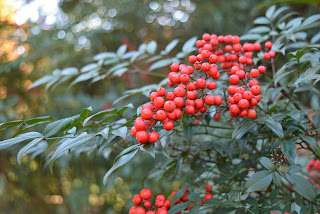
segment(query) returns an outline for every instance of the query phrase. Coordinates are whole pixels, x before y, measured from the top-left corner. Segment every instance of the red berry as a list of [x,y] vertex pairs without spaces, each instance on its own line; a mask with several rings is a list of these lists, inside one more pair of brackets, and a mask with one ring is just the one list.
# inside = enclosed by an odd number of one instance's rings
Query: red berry
[[260,51],[261,49],[261,44],[259,43],[255,43],[253,44],[254,46],[254,50],[256,51]]
[[236,92],[236,90],[237,86],[232,85],[228,87],[228,92],[230,95],[234,95]]
[[219,121],[221,117],[219,113],[217,112],[214,116],[214,120],[217,121]]
[[254,119],[256,116],[256,111],[254,109],[250,109],[249,108],[247,117],[250,119]]
[[265,73],[266,71],[266,67],[264,66],[260,66],[259,65],[258,70],[260,73]]
[[269,51],[268,53],[272,59],[273,58],[274,58],[276,54],[274,51]]
[[152,194],[151,190],[147,189],[144,189],[140,191],[140,195],[142,199],[147,200],[149,200],[151,198]]
[[256,78],[259,76],[259,71],[256,69],[252,69],[250,72],[251,77]]
[[253,79],[251,81],[250,79],[249,86],[251,87],[255,85],[257,85],[258,87],[259,83],[257,80]]
[[147,212],[146,214],[156,214],[155,211],[150,210],[148,211]]
[[168,112],[171,112],[175,110],[176,106],[174,102],[172,101],[166,101],[164,105],[164,110]]
[[175,96],[179,97],[183,97],[185,94],[186,93],[184,88],[180,87],[176,87],[174,90],[174,92]]
[[206,62],[205,62],[201,65],[201,69],[206,72],[209,71],[210,67],[210,64]]
[[251,91],[253,94],[254,95],[259,95],[261,93],[261,89],[260,86],[255,85],[251,87]]
[[239,63],[244,64],[246,64],[247,60],[247,57],[243,56],[242,55],[239,59]]
[[204,101],[202,99],[199,99],[195,100],[195,107],[198,109],[202,108],[204,105]]
[[141,113],[141,117],[146,120],[148,120],[152,119],[153,115],[152,111],[150,109],[146,108],[142,110]]
[[208,41],[210,40],[210,34],[206,33],[204,35],[203,33],[202,39]]
[[204,198],[206,200],[213,198],[213,195],[209,193],[207,193]]
[[209,81],[207,85],[207,88],[210,90],[212,90],[216,88],[217,84],[213,81]]
[[174,125],[174,121],[172,120],[168,120],[164,122],[163,126],[165,130],[169,131],[173,129]]
[[258,102],[256,98],[252,98],[250,101],[250,105],[253,106],[257,105]]
[[145,214],[146,212],[144,208],[142,207],[137,207],[136,210],[135,214]]
[[249,101],[246,99],[242,99],[238,102],[238,106],[243,109],[245,109],[249,107]]
[[265,46],[267,49],[271,49],[272,45],[272,42],[271,41],[267,41],[265,44]]
[[238,105],[236,104],[234,104],[230,106],[230,111],[232,114],[236,114],[236,115],[240,113],[240,109]]
[[131,135],[135,137],[137,132],[136,128],[133,126],[130,131]]
[[192,100],[196,99],[197,95],[197,92],[195,91],[187,91],[187,98],[191,100]]
[[152,92],[149,97],[151,101],[154,101],[155,98],[159,96],[158,95],[157,92]]
[[130,214],[135,214],[136,212],[136,208],[138,208],[134,206],[130,208],[129,213]]
[[214,105],[218,106],[222,104],[222,98],[220,96],[216,95],[215,97],[214,95],[215,100]]
[[165,201],[165,196],[163,195],[158,195],[156,198],[156,200],[161,200]]
[[134,195],[132,199],[134,204],[137,206],[140,206],[142,201],[142,199],[139,194],[135,194],[137,195]]
[[162,87],[161,87],[157,89],[157,92],[158,96],[164,96],[166,93],[166,89]]
[[169,100],[173,100],[175,97],[175,96],[173,92],[169,92],[166,94],[166,98]]
[[167,118],[167,114],[164,110],[160,110],[156,112],[155,116],[158,121],[163,121]]
[[185,109],[186,113],[189,114],[194,114],[195,110],[194,106],[187,105]]
[[159,133],[154,131],[149,134],[148,138],[150,142],[150,143],[154,143],[158,141],[159,137]]
[[240,80],[238,76],[234,74],[230,76],[229,79],[230,83],[236,85],[239,81]]
[[170,67],[173,72],[175,72],[179,71],[179,64],[177,63],[173,63]]
[[144,206],[147,208],[151,208],[152,206],[152,202],[150,200],[146,200],[144,203]]
[[249,100],[253,97],[253,95],[251,91],[245,91],[243,94],[243,98]]
[[212,186],[208,184],[205,186],[206,193],[207,192],[211,192],[212,190]]
[[265,60],[269,60],[271,58],[269,54],[270,53],[265,53],[264,52],[263,57]]
[[233,97],[235,102],[238,103],[242,98],[243,97],[241,93],[235,93]]
[[190,78],[188,74],[182,74],[180,77],[180,81],[183,83],[185,83],[189,82]]
[[231,42],[234,44],[240,43],[240,37],[238,36],[232,36],[231,38]]
[[245,78],[245,71],[241,70],[240,70],[235,73],[239,78],[241,80]]
[[174,112],[176,115],[177,119],[182,117],[182,113],[181,109],[176,108],[174,111]]
[[154,99],[154,106],[157,108],[162,108],[165,102],[164,98],[162,97],[158,97]]
[[208,105],[214,105],[215,103],[215,97],[212,95],[207,95],[205,98],[205,103]]
[[174,102],[177,108],[181,108],[184,107],[185,103],[184,104],[184,99],[180,97],[175,97],[177,98],[174,98],[173,102]]
[[241,110],[239,115],[241,118],[246,117],[248,113],[247,110],[243,109],[244,110]]
[[197,57],[195,55],[191,55],[190,57],[189,55],[189,62],[193,64],[194,63],[197,61]]
[[202,78],[199,78],[196,82],[198,88],[204,89],[206,86],[206,80]]
[[146,144],[148,141],[148,135],[146,131],[138,131],[136,135],[136,140],[141,144]]
[[195,90],[195,84],[193,82],[189,82],[191,83],[188,83],[186,87],[188,91],[192,91]]
[[[162,208],[159,208],[157,212],[157,214],[168,214],[167,210]],[[180,211],[180,213],[181,213],[181,212]]]
[[145,130],[146,126],[146,122],[145,124],[144,120],[140,119],[142,120],[136,120],[134,124],[134,126],[137,131],[141,131]]
[[209,58],[209,62],[211,63],[215,63],[218,62],[218,56],[214,54],[212,54]]

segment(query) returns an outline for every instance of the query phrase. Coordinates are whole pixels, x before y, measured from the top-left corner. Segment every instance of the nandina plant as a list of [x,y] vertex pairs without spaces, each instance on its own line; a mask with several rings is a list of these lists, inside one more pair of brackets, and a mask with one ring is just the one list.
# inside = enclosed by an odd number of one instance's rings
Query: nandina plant
[[[110,149],[118,155],[112,167],[108,169],[103,181],[108,182],[109,175],[125,164],[134,167],[143,167],[144,162],[140,160],[139,165],[130,165],[134,157],[138,162],[141,152],[147,152],[160,165],[147,172],[141,186],[142,192],[134,194],[128,210],[130,214],[173,213],[314,213],[319,212],[319,160],[320,156],[319,139],[320,114],[319,110],[320,57],[319,34],[311,29],[319,26],[320,15],[316,14],[307,18],[297,17],[287,7],[277,8],[273,6],[267,10],[265,16],[253,20],[256,25],[245,35],[220,35],[204,33],[200,39],[192,38],[183,45],[181,50],[174,53],[178,40],[171,41],[162,51],[157,52],[157,43],[153,41],[141,45],[137,50],[126,52],[126,46],[122,46],[115,52],[100,53],[94,57],[94,62],[81,68],[65,68],[34,82],[32,88],[44,84],[57,86],[67,80],[72,80],[72,84],[84,81],[96,82],[106,78],[120,78],[125,72],[133,76],[142,71],[152,76],[161,76],[165,73],[168,77],[157,83],[126,91],[123,96],[113,102],[121,107],[104,110],[91,114],[92,107],[85,108],[80,114],[52,122],[51,118],[47,117],[36,118],[23,121],[13,121],[0,124],[1,131],[13,130],[13,137],[0,142],[0,150],[24,142],[28,143],[18,151],[17,159],[20,164],[22,155],[31,154],[35,155],[43,154],[44,162],[51,169],[55,160],[85,151],[101,153]],[[169,181],[180,180],[184,187],[176,189],[165,189],[160,193],[152,194],[154,185],[165,180]],[[147,104],[139,101],[137,95],[144,95],[150,100]],[[44,123],[48,123],[43,131],[39,131]],[[135,103],[136,109],[133,104],[122,104],[127,101]],[[170,191],[172,195],[165,195]]]

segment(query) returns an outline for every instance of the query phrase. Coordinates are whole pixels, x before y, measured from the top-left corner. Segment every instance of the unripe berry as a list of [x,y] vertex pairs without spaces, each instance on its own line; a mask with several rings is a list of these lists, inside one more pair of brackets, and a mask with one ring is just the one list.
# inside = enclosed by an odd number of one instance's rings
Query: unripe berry
[[158,141],[159,137],[159,133],[154,131],[149,134],[148,138],[150,142],[150,143],[154,143]]

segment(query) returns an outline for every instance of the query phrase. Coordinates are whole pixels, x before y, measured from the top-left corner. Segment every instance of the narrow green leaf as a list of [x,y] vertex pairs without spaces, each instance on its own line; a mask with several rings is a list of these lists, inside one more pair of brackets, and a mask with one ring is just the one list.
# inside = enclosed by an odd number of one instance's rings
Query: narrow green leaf
[[182,52],[186,54],[187,54],[194,50],[195,48],[195,44],[197,40],[197,38],[195,37],[193,37],[191,38],[185,42],[182,48]]
[[262,171],[257,172],[251,176],[249,178],[245,185],[245,189],[247,193],[251,192],[265,190],[270,184],[272,180],[272,175],[270,171],[266,170],[262,170]]
[[282,125],[278,122],[273,119],[270,115],[266,115],[265,125],[270,129],[281,139],[284,137]]
[[112,131],[111,133],[117,136],[120,136],[121,138],[126,139],[128,129],[125,125],[124,127],[121,127]]
[[243,35],[239,38],[242,40],[254,40],[255,41],[261,39],[261,35],[259,34],[246,34],[244,35]]
[[175,58],[169,58],[167,59],[163,59],[156,62],[151,65],[149,69],[150,71],[160,68],[167,66],[177,61],[176,60]]
[[178,190],[172,198],[171,202],[170,207],[173,207],[175,204],[182,196],[187,190],[187,188],[183,188],[179,190]]
[[72,121],[76,120],[79,116],[80,115],[78,115],[71,117],[62,119],[49,124],[48,124],[43,132],[43,134],[45,137],[49,137],[54,135],[61,131],[69,126]]
[[127,49],[127,45],[125,44],[123,45],[122,45],[118,48],[117,53],[117,54],[119,57],[123,56]]
[[242,139],[240,138],[249,131],[254,129],[257,126],[255,122],[253,121],[242,121],[234,130],[232,134],[232,138],[236,140]]
[[296,144],[297,138],[291,138],[291,139],[283,141],[282,140],[280,144],[282,153],[283,153],[291,164],[294,164],[296,156],[296,152],[297,148],[295,142]]
[[274,171],[275,170],[275,166],[274,165],[270,159],[265,157],[261,157],[259,160],[262,165],[266,168],[271,171]]
[[256,18],[253,22],[255,24],[269,24],[270,23],[269,20],[265,17],[260,17]]
[[275,11],[276,7],[274,4],[273,6],[269,7],[266,12],[265,15],[268,19],[272,19],[271,18]]
[[301,171],[302,169],[300,165],[296,164],[292,165],[291,165],[288,170],[288,173],[294,174]]
[[138,147],[133,150],[129,150],[131,151],[125,153],[125,154],[120,153],[118,157],[115,159],[115,163],[114,164],[105,175],[103,179],[103,182],[105,185],[111,173],[118,168],[122,166],[131,160],[139,150],[139,147]]
[[316,141],[315,138],[305,135],[304,134],[301,138],[305,141],[311,146],[314,148],[317,148],[318,146]]
[[148,143],[148,144],[141,145],[140,149],[141,147],[141,151],[142,150],[149,154],[151,157],[155,158],[155,145],[153,144]]
[[176,39],[172,41],[165,47],[165,54],[167,54],[171,52],[171,49],[172,51],[175,46],[176,48],[176,45],[180,42],[178,41],[180,40]]
[[153,40],[151,41],[147,44],[147,52],[150,54],[154,54],[155,53],[157,48],[157,44],[156,41]]
[[61,71],[61,75],[66,76],[73,76],[78,74],[79,72],[77,68],[73,67],[67,67],[69,68],[65,68]]
[[190,210],[189,209],[189,214],[198,214],[199,212],[199,210],[201,206],[200,204],[194,204]]
[[279,187],[281,186],[281,177],[279,173],[277,172],[273,172],[272,175],[272,179],[274,184]]
[[184,203],[180,203],[174,206],[169,209],[168,214],[174,214],[178,213],[182,211],[194,203],[186,202]]
[[52,75],[46,75],[48,76],[44,76],[41,78],[32,83],[32,85],[27,89],[29,90],[38,86],[44,84],[48,82],[54,78]]
[[189,200],[189,201],[196,202],[200,202],[201,200],[199,194],[198,194],[194,192],[189,192],[187,196]]
[[29,149],[33,147],[43,140],[43,138],[37,138],[33,140],[26,145],[22,148],[19,151],[17,155],[17,161],[20,166],[21,164],[21,159],[22,155],[26,153]]
[[3,149],[5,149],[23,141],[38,138],[43,138],[43,135],[41,133],[35,132],[29,132],[20,135],[14,138],[2,141],[0,141],[0,150]]
[[292,175],[293,181],[294,181],[293,186],[296,191],[303,197],[315,203],[316,203],[316,194],[314,190],[314,189],[309,181],[299,175]]
[[90,116],[85,119],[82,125],[83,125],[84,128],[86,124],[90,119],[97,117],[99,117],[109,114],[116,114],[117,112],[117,110],[115,109],[108,109],[106,110],[105,110],[98,112],[97,113]]
[[109,137],[109,127],[107,127],[100,132],[99,132],[107,141]]
[[90,71],[95,70],[100,67],[99,66],[97,63],[92,63],[87,65],[86,65],[83,67],[82,67],[80,71],[83,73],[89,72]]
[[115,53],[111,52],[102,52],[104,53],[100,53],[94,56],[93,59],[97,61],[102,60],[109,58],[115,58],[117,55]]
[[51,121],[53,120],[52,117],[48,116],[43,116],[45,117],[39,117],[27,120],[23,122],[24,124],[31,125],[38,123],[47,122],[47,121]]

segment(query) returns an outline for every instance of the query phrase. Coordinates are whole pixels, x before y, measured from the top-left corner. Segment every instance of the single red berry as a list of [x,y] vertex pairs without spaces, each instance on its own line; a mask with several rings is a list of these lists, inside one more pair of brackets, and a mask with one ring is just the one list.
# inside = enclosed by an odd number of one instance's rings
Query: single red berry
[[202,78],[199,78],[196,82],[198,88],[204,89],[206,86],[206,80]]
[[218,111],[214,116],[214,118],[212,118],[216,121],[219,121],[221,117]]
[[212,95],[207,95],[205,98],[205,103],[208,105],[214,105],[215,103],[215,97]]
[[269,51],[268,53],[272,59],[273,58],[277,55],[276,54],[274,51]]
[[182,74],[180,77],[180,81],[183,83],[185,83],[189,82],[190,78],[188,74]]
[[149,200],[151,198],[152,194],[151,190],[150,190],[146,188],[142,190],[141,189],[140,194],[141,198],[145,200]]
[[259,43],[255,43],[253,44],[254,46],[254,50],[256,51],[260,51],[261,49],[261,44]]
[[141,113],[141,117],[146,120],[148,120],[152,119],[153,115],[153,113],[150,109],[146,108],[142,110]]
[[265,46],[267,49],[271,49],[272,45],[272,42],[271,41],[267,41],[265,44]]
[[238,102],[238,106],[242,109],[244,109],[248,108],[249,104],[249,101],[246,99],[242,99]]
[[[160,208],[159,208],[157,212],[157,214],[168,214],[168,211],[166,209]],[[182,213],[180,212],[176,214]]]
[[189,82],[191,83],[188,83],[186,87],[188,91],[192,91],[195,90],[195,84],[193,82]]
[[136,214],[136,208],[138,208],[134,206],[130,208],[129,213],[130,214]]
[[211,63],[215,63],[218,62],[218,56],[214,54],[212,54],[209,58],[209,62]]
[[241,70],[239,70],[235,73],[239,78],[241,80],[245,78],[245,71]]
[[177,108],[183,108],[185,104],[184,101],[185,100],[181,97],[178,97],[174,98],[173,102],[175,103]]
[[156,214],[155,211],[150,210],[145,213],[147,214]]
[[166,94],[166,98],[169,100],[173,100],[175,97],[175,96],[173,92],[169,92]]
[[265,60],[269,60],[271,58],[269,54],[270,53],[265,53],[264,52],[263,57]]
[[266,71],[266,67],[264,66],[260,66],[259,65],[258,70],[260,73],[265,73]]
[[168,112],[171,112],[175,110],[176,106],[174,102],[172,101],[166,101],[164,105],[164,110]]
[[252,69],[250,72],[251,77],[256,78],[259,76],[259,72],[258,69]]
[[247,57],[243,56],[242,55],[239,59],[239,63],[244,64],[246,64],[247,60]]
[[212,186],[208,184],[205,186],[206,193],[207,192],[211,192],[212,190]]
[[158,95],[157,92],[152,92],[149,97],[151,101],[154,101],[155,98],[159,96]]
[[191,100],[192,100],[196,99],[197,95],[196,91],[187,91],[187,98]]
[[229,79],[230,83],[236,85],[239,81],[240,80],[238,76],[234,74],[230,76]]
[[233,96],[235,102],[238,103],[242,98],[243,97],[241,93],[235,93]]
[[240,37],[238,36],[232,36],[231,38],[231,42],[234,44],[240,43]]
[[232,114],[236,114],[236,115],[240,113],[240,109],[238,105],[236,104],[232,104],[230,107],[230,111]]
[[253,106],[257,105],[258,102],[256,98],[252,98],[250,101],[250,105]]
[[245,91],[243,94],[243,98],[249,100],[253,97],[253,95],[251,91]]
[[144,208],[142,207],[137,207],[136,210],[135,214],[146,214],[146,212]]
[[155,116],[158,121],[163,121],[167,118],[167,114],[164,110],[160,110],[156,112]]
[[178,119],[182,117],[182,113],[181,109],[177,108],[174,110],[174,112],[177,118]]
[[256,116],[256,111],[254,109],[250,109],[249,108],[247,117],[250,119],[254,119]]
[[246,117],[248,113],[247,110],[243,109],[242,111],[241,109],[239,116],[242,118]]
[[136,128],[133,126],[130,131],[131,135],[135,137],[137,132]]
[[195,110],[194,106],[187,105],[185,109],[186,113],[189,114],[194,114]]
[[165,201],[165,196],[163,195],[158,195],[156,198],[156,200],[161,200]]
[[168,131],[172,130],[174,126],[174,121],[172,120],[168,120],[164,122],[163,125],[164,129]]
[[146,122],[145,124],[144,120],[136,120],[134,124],[134,126],[137,131],[141,131],[145,130],[146,126]]
[[138,131],[136,135],[136,140],[141,144],[146,144],[148,141],[148,135],[146,131]]
[[208,44],[206,44],[206,46],[205,44],[203,48],[206,49],[202,51],[201,54],[203,57],[203,58],[208,59],[210,57],[211,53],[210,51],[212,50],[212,46]]
[[164,98],[162,97],[158,97],[154,99],[154,106],[157,108],[162,108],[165,102]]
[[213,196],[211,193],[207,193],[204,198],[206,200],[208,200],[214,197]]
[[209,81],[207,85],[207,88],[210,90],[212,90],[216,88],[217,84],[213,81]]
[[228,92],[230,95],[234,95],[236,92],[236,90],[237,86],[232,85],[228,87]]
[[183,97],[185,94],[186,93],[184,88],[180,87],[176,87],[174,90],[174,92],[175,96],[179,97]]
[[189,62],[193,64],[194,63],[197,61],[197,57],[195,55],[191,55],[190,57],[189,55]]
[[166,89],[162,87],[161,87],[157,89],[157,92],[158,96],[164,96],[166,93]]
[[150,143],[154,143],[158,141],[159,137],[159,133],[154,131],[149,134],[148,138],[150,142]]
[[170,67],[173,72],[175,72],[179,71],[179,64],[177,63],[173,63]]
[[255,85],[251,87],[251,91],[253,94],[254,95],[259,95],[261,93],[261,89],[260,86]]
[[152,207],[152,202],[150,200],[146,200],[144,203],[145,208],[149,208],[148,209]]
[[214,96],[215,100],[214,105],[217,106],[221,105],[222,103],[222,98],[218,95],[216,95]]
[[142,199],[139,194],[135,194],[137,195],[134,195],[132,199],[134,204],[137,206],[140,206],[142,202]]
[[195,107],[198,109],[202,108],[204,105],[204,101],[202,99],[199,99],[195,100]]
[[249,86],[251,87],[255,85],[258,86],[259,84],[259,82],[257,80],[253,79],[251,81],[250,79]]

